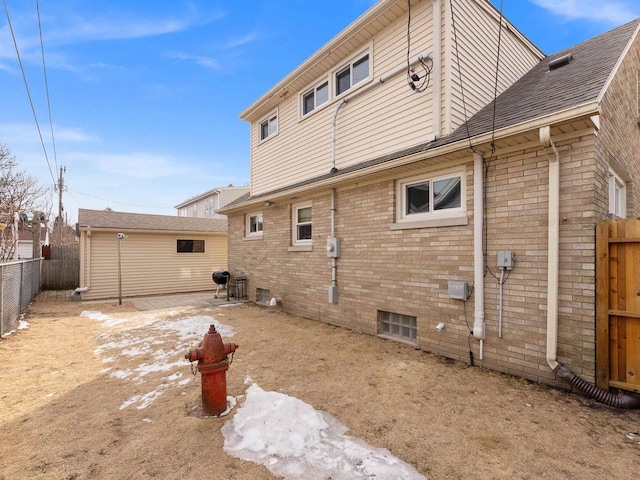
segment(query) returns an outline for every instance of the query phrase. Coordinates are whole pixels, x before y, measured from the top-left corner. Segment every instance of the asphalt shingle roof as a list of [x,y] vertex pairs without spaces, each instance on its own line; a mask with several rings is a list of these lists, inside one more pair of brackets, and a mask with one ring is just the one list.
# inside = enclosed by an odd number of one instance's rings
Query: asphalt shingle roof
[[[545,58],[500,95],[496,101],[495,129],[497,130],[524,123],[594,101],[598,98],[615,66],[640,23],[639,18],[626,24]],[[466,139],[468,135],[473,137],[491,132],[494,126],[493,115],[495,102],[490,102],[451,134],[439,139],[343,168],[336,172],[322,175],[251,197],[246,195],[227,205],[222,210],[244,203],[320,182],[333,177],[337,179],[342,175],[436,148]],[[574,57],[570,63],[554,70],[549,70],[549,63],[570,53]]]
[[195,232],[210,233],[227,233],[227,220],[172,216],[130,213],[100,210],[79,209],[78,218],[78,225],[81,229],[90,227],[98,229],[143,230]]

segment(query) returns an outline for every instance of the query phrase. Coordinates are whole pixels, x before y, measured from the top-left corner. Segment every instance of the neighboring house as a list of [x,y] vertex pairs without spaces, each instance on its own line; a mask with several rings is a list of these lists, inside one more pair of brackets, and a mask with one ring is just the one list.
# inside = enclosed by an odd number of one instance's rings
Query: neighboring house
[[[24,228],[19,230],[19,239],[17,245],[15,258],[22,259],[29,259],[34,258],[33,246],[34,234],[30,226],[26,229]],[[42,245],[48,245],[48,232],[45,225],[41,223],[40,232],[40,245],[38,258],[42,255]]]
[[231,185],[227,187],[216,188],[191,198],[175,206],[178,216],[185,217],[225,219],[225,216],[215,212],[224,206],[249,192],[249,187],[235,187]]
[[[640,212],[640,135],[639,120],[640,44],[637,20],[547,58],[506,20],[502,20],[497,102],[493,102],[500,15],[487,1],[412,0],[410,26],[406,0],[381,0],[240,114],[251,126],[251,192],[221,210],[229,220],[229,269],[232,275],[246,275],[249,298],[263,302],[274,296],[288,312],[410,344],[427,351],[550,384],[564,385],[552,371],[559,360],[586,381],[595,381],[595,224],[610,217],[637,216]],[[408,47],[411,61],[419,54],[428,54],[429,84],[420,62],[413,69],[415,92],[406,71]]]
[[[212,272],[219,270],[225,270],[227,266],[227,233],[226,220],[216,219],[201,219],[80,209],[78,215],[78,227],[80,238],[80,283],[82,300],[115,298],[119,296],[118,267],[120,263],[122,295],[126,297],[173,293],[215,290],[215,285],[212,280]],[[124,234],[125,238],[119,239],[118,234]]]

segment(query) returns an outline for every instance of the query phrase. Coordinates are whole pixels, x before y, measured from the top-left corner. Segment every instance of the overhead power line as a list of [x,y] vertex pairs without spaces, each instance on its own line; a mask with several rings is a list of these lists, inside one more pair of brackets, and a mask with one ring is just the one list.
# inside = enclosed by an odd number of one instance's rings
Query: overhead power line
[[26,75],[20,55],[17,42],[11,21],[7,5],[6,0],[3,0],[4,8],[15,49],[26,90],[28,98],[39,136],[45,157],[53,183],[56,184],[56,180],[52,170],[43,138],[30,92]]
[[46,95],[48,110],[52,144],[53,149],[54,161],[56,169],[58,169],[57,154],[56,146],[53,127],[51,105],[48,84],[48,80],[44,49],[41,21],[39,5],[39,0],[36,0],[37,15],[38,19],[38,24],[40,39],[41,50],[43,70],[44,80]]

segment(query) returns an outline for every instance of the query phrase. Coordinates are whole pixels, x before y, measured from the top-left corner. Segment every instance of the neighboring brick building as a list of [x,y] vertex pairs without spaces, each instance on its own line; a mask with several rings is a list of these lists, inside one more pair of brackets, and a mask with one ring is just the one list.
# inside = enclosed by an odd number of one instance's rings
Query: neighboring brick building
[[[415,345],[419,348],[453,358],[476,364],[546,383],[561,385],[551,368],[558,360],[586,380],[595,380],[595,224],[606,218],[639,215],[640,141],[638,89],[640,57],[637,20],[546,58],[508,22],[503,29],[500,69],[495,106],[492,97],[495,53],[498,35],[499,15],[487,1],[469,0],[453,13],[449,3],[438,0],[412,2],[412,53],[431,53],[424,71],[418,61],[413,72],[430,82],[419,95],[407,86],[406,63],[407,1],[382,0],[242,113],[241,117],[252,123],[252,191],[221,210],[229,219],[229,271],[247,277],[249,297],[260,302],[275,296],[287,312]],[[465,39],[456,48],[454,37]],[[412,80],[420,90],[422,79]]]

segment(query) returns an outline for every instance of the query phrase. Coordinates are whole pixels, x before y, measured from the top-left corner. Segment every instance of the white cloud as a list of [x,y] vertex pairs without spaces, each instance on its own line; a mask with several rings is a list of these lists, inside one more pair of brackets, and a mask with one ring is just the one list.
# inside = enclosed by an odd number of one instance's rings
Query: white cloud
[[231,49],[246,45],[254,42],[260,39],[260,35],[256,32],[251,32],[243,36],[235,38],[229,40],[224,44],[223,49]]
[[613,25],[619,25],[632,20],[640,16],[640,8],[636,1],[620,0],[621,1],[601,0],[529,0],[533,3],[550,12],[555,15],[561,16],[568,20],[586,20],[598,22],[602,22]]
[[190,54],[183,52],[170,52],[166,55],[170,58],[193,62],[205,68],[219,70],[220,66],[219,62],[215,59],[210,57],[203,56]]
[[[8,123],[4,124],[0,124],[0,139],[4,140],[9,146],[30,145],[37,149],[41,149],[40,141],[35,123]],[[53,129],[56,143],[68,142],[73,143],[83,143],[100,141],[97,137],[91,135],[79,128],[73,127],[58,126],[54,124]],[[40,126],[44,141],[49,142],[51,136],[49,123],[46,120],[40,119]]]

